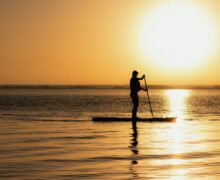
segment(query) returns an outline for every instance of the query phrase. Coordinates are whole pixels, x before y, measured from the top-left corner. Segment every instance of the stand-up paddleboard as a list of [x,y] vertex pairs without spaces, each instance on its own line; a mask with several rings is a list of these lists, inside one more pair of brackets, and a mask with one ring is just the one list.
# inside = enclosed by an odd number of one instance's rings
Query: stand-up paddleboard
[[141,122],[139,121],[146,122],[176,122],[177,117],[155,117],[153,111],[153,109],[151,104],[150,97],[148,91],[147,83],[146,82],[146,78],[144,77],[145,86],[147,93],[148,102],[150,107],[150,111],[152,116],[152,118],[135,118],[137,119],[127,118],[111,117],[93,117],[92,120],[96,122],[115,122],[130,121],[134,121]]
[[[176,119],[178,118],[174,117],[156,117],[152,118],[137,118],[136,121],[139,122],[176,122]],[[132,118],[127,118],[111,117],[93,117],[92,120],[96,122],[117,122],[132,121]]]

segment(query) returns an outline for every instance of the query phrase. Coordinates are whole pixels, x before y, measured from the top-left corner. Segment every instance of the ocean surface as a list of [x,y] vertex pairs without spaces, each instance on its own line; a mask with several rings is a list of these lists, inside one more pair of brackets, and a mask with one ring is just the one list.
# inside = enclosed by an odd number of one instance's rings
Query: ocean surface
[[[176,123],[162,123],[138,122],[135,130],[129,122],[96,123],[92,121],[92,117],[101,116],[131,117],[131,102],[128,89],[88,89],[84,88],[78,89],[52,88],[34,89],[28,88],[19,89],[13,88],[9,89],[0,89],[0,179],[45,179],[108,180],[157,179],[220,179],[220,90],[196,90],[172,89],[168,90],[150,89],[149,91],[153,109],[155,115],[160,117],[173,116],[178,117]],[[151,117],[146,92],[141,92],[138,117]]]

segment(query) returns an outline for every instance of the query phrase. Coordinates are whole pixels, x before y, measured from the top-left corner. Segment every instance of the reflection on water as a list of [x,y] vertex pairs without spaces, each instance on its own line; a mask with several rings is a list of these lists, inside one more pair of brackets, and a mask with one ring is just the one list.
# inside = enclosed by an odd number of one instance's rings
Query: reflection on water
[[177,117],[177,120],[180,120],[184,118],[187,107],[187,105],[186,101],[188,96],[189,96],[190,92],[190,90],[168,90],[167,89],[166,94],[168,97],[169,104],[170,110],[170,115],[173,116]]
[[138,178],[138,174],[136,170],[136,167],[135,167],[138,163],[137,157],[139,153],[138,146],[138,132],[136,122],[132,122],[132,129],[133,131],[131,137],[130,145],[129,147],[132,153],[131,158],[130,172],[131,172],[133,178],[136,179]]
[[[189,126],[184,120],[186,116],[187,112],[187,99],[190,94],[190,90],[166,90],[166,96],[168,97],[170,116],[174,116],[177,117],[177,122],[169,126],[165,131],[155,134],[156,139],[161,139],[167,142],[163,145],[164,151],[162,152],[171,156],[165,160],[161,159],[155,160],[155,164],[159,166],[167,166],[171,167],[170,170],[170,179],[187,179],[189,174],[191,173],[189,169],[186,169],[186,164],[191,163],[186,156],[196,153],[200,151],[205,148],[201,144],[193,145],[192,142],[198,139],[203,139],[205,134],[204,132],[202,136],[192,132],[199,132],[198,126],[193,126],[193,123]],[[161,148],[161,145],[158,145],[158,148]]]
[[133,154],[133,157],[132,164],[138,164],[137,160],[136,159],[136,155],[140,154],[139,153],[138,146],[137,148],[138,142],[137,137],[138,139],[138,133],[136,123],[134,124],[133,122],[132,127],[133,131],[132,135],[131,144],[130,148]]
[[[139,122],[132,125],[130,122],[94,123],[90,119],[82,121],[82,117],[88,117],[97,115],[104,116],[108,114],[118,117],[125,113],[130,117],[130,99],[127,90],[103,91],[104,95],[93,90],[87,94],[87,90],[77,92],[67,91],[58,91],[52,95],[47,91],[42,91],[38,96],[35,90],[34,93],[13,95],[0,96],[0,123],[1,127],[0,136],[0,179],[72,179],[83,180],[88,179],[92,180],[103,179],[107,180],[120,179],[138,180],[143,179],[220,179],[219,171],[220,167],[220,115],[219,111],[220,105],[220,91],[212,91],[164,90],[158,90],[152,91],[152,101],[158,116],[177,116],[179,120],[175,123],[157,123]],[[145,112],[146,110],[146,101],[141,101]]]
[[177,123],[169,129],[168,133],[167,134],[170,140],[173,142],[169,144],[169,148],[172,154],[173,154],[173,158],[172,158],[165,162],[169,164],[169,165],[178,166],[179,168],[174,169],[172,173],[173,174],[171,179],[185,179],[187,172],[182,166],[185,162],[184,158],[180,155],[184,153],[184,151],[188,151],[190,149],[186,149],[184,142],[185,142],[187,134],[184,132],[185,130],[184,124],[182,120],[184,119],[185,114],[187,106],[186,100],[190,93],[190,91],[188,90],[167,90],[166,93],[169,99],[170,111],[170,115],[178,117],[177,118]]

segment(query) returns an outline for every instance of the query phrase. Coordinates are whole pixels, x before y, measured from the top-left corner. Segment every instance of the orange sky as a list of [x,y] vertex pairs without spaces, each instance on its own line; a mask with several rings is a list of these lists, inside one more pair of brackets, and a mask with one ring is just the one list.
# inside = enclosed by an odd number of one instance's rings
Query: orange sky
[[181,70],[173,70],[165,67],[162,69],[159,63],[155,64],[153,59],[147,54],[143,54],[140,49],[139,39],[140,37],[139,30],[142,25],[143,19],[148,17],[153,10],[158,6],[165,3],[172,3],[172,0],[99,0],[0,0],[0,21],[1,25],[0,34],[1,39],[0,44],[0,84],[128,84],[132,69],[139,70],[141,74],[146,73],[149,84],[201,84],[205,85],[214,84],[220,84],[219,71],[220,64],[219,43],[220,1],[216,0],[188,0],[203,8],[207,12],[215,30],[214,38],[215,38],[214,49],[210,56],[208,56],[202,65],[195,66],[192,68]]

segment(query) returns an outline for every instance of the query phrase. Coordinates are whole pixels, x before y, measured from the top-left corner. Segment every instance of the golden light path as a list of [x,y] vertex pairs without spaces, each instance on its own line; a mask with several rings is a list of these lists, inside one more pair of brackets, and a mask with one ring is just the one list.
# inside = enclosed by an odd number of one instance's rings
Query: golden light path
[[169,100],[170,114],[170,116],[174,116],[177,117],[177,121],[179,121],[183,118],[184,118],[185,113],[187,106],[186,100],[190,93],[190,91],[188,90],[168,90],[167,89],[166,94]]
[[[193,95],[194,91],[188,90],[176,89],[178,90],[168,90],[164,91],[165,95],[167,98],[167,106],[170,111],[168,116],[174,116],[178,117],[176,123],[160,124],[147,124],[143,131],[144,136],[139,137],[141,142],[147,142],[143,144],[145,146],[147,155],[158,155],[158,157],[149,162],[147,159],[146,162],[151,166],[160,169],[155,176],[164,176],[168,179],[175,180],[181,180],[188,179],[194,176],[194,174],[200,171],[202,167],[195,167],[196,163],[203,161],[203,157],[200,158],[200,156],[207,147],[207,143],[202,143],[207,137],[207,132],[200,131],[205,127],[196,121],[190,121],[186,119],[189,118],[189,100]],[[137,143],[138,141],[137,135],[135,139]],[[201,142],[196,144],[195,142]],[[138,150],[137,146],[135,150]],[[138,161],[138,159],[134,159],[134,160]]]
[[184,179],[188,179],[187,175],[190,173],[189,170],[184,168],[187,163],[192,160],[185,158],[186,155],[200,150],[204,147],[198,146],[193,146],[188,142],[194,139],[200,138],[202,138],[197,135],[193,134],[194,131],[197,131],[197,128],[185,122],[185,118],[187,115],[187,108],[188,104],[187,99],[190,95],[191,91],[189,90],[168,90],[165,92],[168,98],[170,110],[170,115],[178,117],[177,122],[172,125],[164,132],[166,134],[157,134],[161,137],[165,136],[167,141],[168,141],[166,149],[168,153],[173,155],[173,157],[164,161],[160,160],[156,163],[166,165],[170,165],[174,167],[172,170],[172,177],[169,179],[175,180]]
[[165,90],[165,94],[167,97],[168,104],[170,111],[169,116],[174,116],[178,117],[176,123],[169,124],[163,128],[159,132],[156,128],[152,138],[154,142],[158,140],[165,143],[160,144],[156,144],[156,149],[158,149],[158,153],[161,154],[161,149],[163,149],[163,155],[169,155],[166,159],[158,159],[154,161],[154,166],[169,167],[169,179],[176,180],[183,179],[187,179],[188,170],[184,169],[184,164],[187,164],[187,159],[183,155],[192,152],[194,147],[188,147],[186,142],[190,139],[189,128],[184,121],[184,118],[187,106],[187,98],[190,94],[190,90]]
[[139,31],[140,48],[142,53],[155,65],[163,69],[172,70],[184,70],[191,69],[200,65],[207,60],[211,55],[213,50],[214,44],[214,27],[212,19],[207,11],[199,5],[192,2],[182,1],[172,1],[163,3],[157,6],[145,17],[141,23]]

